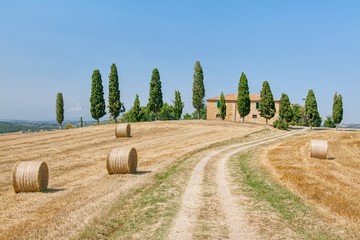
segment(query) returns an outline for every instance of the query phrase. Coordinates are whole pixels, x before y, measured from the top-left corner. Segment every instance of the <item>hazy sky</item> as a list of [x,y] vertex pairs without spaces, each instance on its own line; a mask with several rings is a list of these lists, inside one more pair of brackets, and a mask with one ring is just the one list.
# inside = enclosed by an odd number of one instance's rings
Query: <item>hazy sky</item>
[[180,90],[185,106],[184,113],[193,112],[192,99],[193,65],[198,59],[203,67],[206,98],[218,96],[222,90],[225,94],[236,93],[241,72],[246,72],[251,93],[259,93],[264,80],[269,82],[275,98],[279,99],[282,92],[288,93],[291,103],[302,103],[309,89],[314,90],[321,116],[331,115],[333,98],[335,91],[343,95],[344,111],[344,123],[360,123],[360,1],[286,1],[233,1],[227,0],[219,1],[135,1],[112,1],[66,0],[60,1],[45,0],[41,1],[0,1],[0,119],[55,120],[55,101],[57,92],[63,92],[66,120],[91,119],[89,104],[92,71],[98,68],[102,75],[106,102],[108,97],[108,79],[111,64],[116,63],[120,79],[121,98],[127,110],[131,108],[136,94],[139,94],[141,105],[147,105],[152,68],[158,68],[161,78],[164,101],[170,103],[174,98],[174,90]]

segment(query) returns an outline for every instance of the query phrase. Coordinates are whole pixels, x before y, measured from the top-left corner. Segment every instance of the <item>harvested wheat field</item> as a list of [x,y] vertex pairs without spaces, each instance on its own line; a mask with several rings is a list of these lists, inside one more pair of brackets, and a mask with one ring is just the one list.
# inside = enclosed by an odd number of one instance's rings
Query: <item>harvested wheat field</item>
[[[167,122],[135,123],[131,125],[132,137],[128,138],[115,138],[114,133],[115,125],[94,126],[70,130],[21,134],[4,134],[0,136],[0,239],[68,239],[77,235],[84,227],[88,223],[105,211],[109,210],[118,197],[134,188],[148,184],[157,172],[182,158],[233,138],[238,140],[245,135],[262,130],[264,126],[259,125],[212,121],[171,121]],[[48,187],[45,192],[25,193],[15,194],[12,184],[12,169],[17,161],[39,161],[47,163],[49,170],[49,180]],[[138,166],[136,174],[115,175],[108,175],[106,167],[106,160],[110,150],[117,147],[135,147],[138,155]],[[327,163],[335,167],[342,162],[333,151],[329,151],[336,159]],[[348,162],[346,167],[350,168],[356,162]],[[357,191],[353,191],[354,197],[358,195]],[[341,176],[348,180],[350,176]],[[357,178],[352,181],[359,183]],[[354,174],[359,171],[352,170]],[[346,186],[346,182],[340,182]]]
[[[312,206],[316,207],[322,216],[325,223],[332,227],[340,226],[339,229],[348,230],[354,233],[360,233],[360,149],[360,132],[356,131],[351,132],[328,130],[326,131],[313,131],[309,134],[277,145],[272,147],[262,155],[263,163],[266,168],[270,170],[279,182],[300,196]],[[310,143],[314,139],[328,141],[328,154],[327,159],[312,158],[309,151]],[[358,234],[352,237],[358,238]]]

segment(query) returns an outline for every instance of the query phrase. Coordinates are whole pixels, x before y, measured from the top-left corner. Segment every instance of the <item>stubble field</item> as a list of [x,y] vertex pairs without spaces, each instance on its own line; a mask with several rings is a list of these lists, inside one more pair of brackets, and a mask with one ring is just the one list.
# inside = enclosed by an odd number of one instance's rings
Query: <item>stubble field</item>
[[[0,135],[0,239],[11,239],[28,238],[67,239],[76,235],[96,216],[109,209],[114,201],[121,195],[150,181],[153,175],[165,167],[192,152],[199,151],[211,145],[234,138],[240,138],[245,135],[263,129],[263,126],[247,124],[239,128],[239,124],[202,121],[178,121],[174,122],[157,122],[132,124],[132,138],[116,139],[114,131],[116,125],[95,126],[72,130],[25,134],[10,134]],[[48,191],[44,193],[25,193],[15,194],[12,187],[12,169],[16,161],[28,161],[30,160],[44,161],[48,164],[50,175]],[[118,175],[108,175],[105,163],[108,153],[113,147],[132,146],[138,150],[138,174]]]
[[[358,237],[360,221],[360,181],[360,132],[328,131],[308,131],[290,134],[261,125],[216,121],[170,121],[132,124],[132,138],[115,138],[115,125],[94,126],[73,130],[20,134],[0,134],[0,239],[171,239],[177,235],[181,240],[185,236],[195,239],[217,239],[221,238],[240,239],[307,239],[320,238],[318,232],[324,232],[323,239]],[[12,185],[12,169],[16,161],[44,160],[49,166],[50,176],[48,190],[40,193],[14,193]],[[139,162],[137,174],[108,175],[105,163],[108,154],[113,147],[131,146],[137,149]],[[280,187],[294,194],[294,199],[304,205],[307,219],[290,219],[282,218],[281,214],[292,212],[290,201],[284,198],[280,211],[261,200],[268,198],[264,190],[269,189],[270,199]],[[329,140],[329,157],[325,160],[310,158],[308,150],[310,139]],[[250,148],[254,149],[238,159],[238,153]],[[254,182],[255,194],[249,194],[250,182]],[[299,233],[297,229],[310,229],[308,234]],[[181,221],[181,216],[186,217],[188,223]],[[282,186],[267,188],[268,184]],[[190,196],[190,202],[181,196]],[[260,198],[254,197],[258,190]],[[265,188],[261,188],[261,183],[265,183]],[[231,164],[226,164],[228,157]]]

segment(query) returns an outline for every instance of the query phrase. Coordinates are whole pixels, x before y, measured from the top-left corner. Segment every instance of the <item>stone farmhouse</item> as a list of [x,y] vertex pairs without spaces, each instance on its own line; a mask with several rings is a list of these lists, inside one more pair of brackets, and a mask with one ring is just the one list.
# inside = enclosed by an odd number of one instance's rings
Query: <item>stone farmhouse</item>
[[[250,113],[245,118],[245,122],[250,122],[264,124],[266,123],[266,119],[261,117],[258,110],[259,106],[260,96],[259,94],[250,94]],[[237,109],[237,100],[238,94],[230,94],[225,96],[226,108],[226,116],[225,120],[232,121],[242,121],[242,120]],[[220,119],[219,106],[220,108],[220,96],[207,99],[207,120],[213,120]],[[274,117],[268,121],[268,124],[272,124],[278,118],[279,114],[279,101],[275,99],[275,104],[276,112]]]

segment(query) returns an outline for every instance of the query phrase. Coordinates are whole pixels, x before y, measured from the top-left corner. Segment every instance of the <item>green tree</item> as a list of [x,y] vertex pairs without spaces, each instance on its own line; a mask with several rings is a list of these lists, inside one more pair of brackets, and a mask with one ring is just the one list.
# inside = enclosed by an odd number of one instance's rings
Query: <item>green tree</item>
[[111,71],[109,77],[109,91],[108,104],[109,111],[115,122],[116,124],[117,122],[117,118],[120,114],[121,113],[125,111],[124,105],[120,100],[120,94],[118,76],[117,68],[114,62],[111,66]]
[[334,122],[331,116],[326,116],[326,120],[324,122],[324,127],[333,128],[335,128],[336,127]]
[[158,114],[161,109],[163,105],[163,98],[161,84],[159,72],[157,68],[156,68],[152,70],[152,75],[150,83],[149,102],[148,104],[149,110],[153,112],[155,115],[155,120],[157,120]]
[[312,129],[313,126],[318,127],[321,125],[322,120],[319,114],[317,104],[316,98],[314,93],[312,89],[310,89],[306,98],[305,105],[305,109],[306,117],[311,129]]
[[81,116],[80,119],[80,127],[83,127],[84,126],[83,122],[83,118]]
[[225,98],[223,92],[221,92],[220,99],[220,107],[219,109],[220,113],[220,117],[223,121],[226,117],[226,105]]
[[175,90],[175,97],[174,95],[175,100],[173,101],[174,107],[173,105],[174,116],[176,120],[179,120],[181,117],[184,106],[184,102],[182,102],[181,97],[181,95],[179,91]]
[[136,96],[136,97],[134,101],[134,104],[130,111],[132,116],[133,116],[134,121],[138,122],[142,120],[144,116],[144,112],[143,112],[141,107],[139,97],[137,93]]
[[90,111],[93,118],[97,120],[97,124],[99,125],[99,119],[105,115],[106,114],[105,109],[106,108],[105,104],[103,88],[101,76],[99,69],[95,69],[92,76],[92,85],[91,90],[90,105]]
[[[204,104],[200,111],[200,119],[205,120],[207,119],[207,106],[205,105]],[[192,118],[194,119],[198,119],[198,112],[196,109],[192,114]]]
[[285,120],[288,124],[289,123],[292,121],[293,117],[293,109],[292,109],[290,101],[288,95],[284,93],[283,92],[280,100],[279,113],[279,117],[281,120]]
[[159,113],[159,119],[162,120],[175,120],[174,111],[174,110],[173,106],[170,105],[166,103],[164,103]]
[[60,126],[60,130],[62,130],[62,123],[64,120],[64,105],[63,96],[61,92],[57,93],[56,102],[56,119]]
[[293,111],[293,117],[292,121],[295,125],[300,126],[307,126],[308,124],[306,118],[305,110],[304,106],[302,106],[298,104],[294,104],[292,107]]
[[269,83],[266,81],[264,81],[262,86],[262,90],[260,92],[260,104],[259,108],[260,116],[266,119],[266,125],[268,124],[268,120],[275,116],[276,111],[275,104],[273,97],[273,95],[271,91]]
[[238,87],[238,111],[244,122],[244,118],[250,113],[250,97],[249,92],[248,81],[246,76],[244,72],[242,72],[239,82]]
[[336,129],[338,129],[338,126],[341,122],[343,118],[343,108],[342,95],[335,93],[334,98],[333,106],[332,117],[333,121],[336,126]]
[[204,79],[203,71],[199,61],[196,61],[194,66],[194,70],[193,79],[194,79],[193,83],[193,87],[192,92],[193,90],[192,102],[193,106],[197,111],[198,115],[198,119],[202,118],[201,117],[201,111],[204,105],[203,100],[203,99],[205,96],[205,90],[203,81]]

